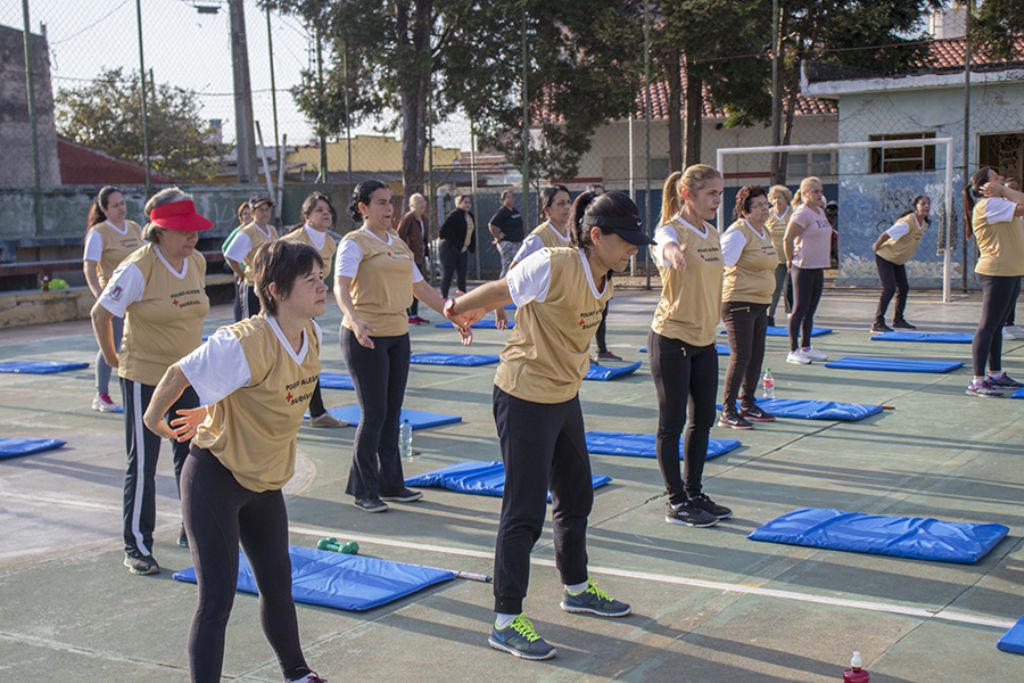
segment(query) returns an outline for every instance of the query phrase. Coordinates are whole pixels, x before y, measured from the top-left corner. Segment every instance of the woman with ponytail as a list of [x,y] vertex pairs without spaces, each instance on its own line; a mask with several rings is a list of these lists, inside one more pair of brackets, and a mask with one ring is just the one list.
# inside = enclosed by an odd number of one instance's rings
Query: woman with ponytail
[[973,379],[965,391],[968,396],[1001,397],[1005,390],[1020,388],[1022,384],[1012,379],[1003,371],[1001,362],[1002,328],[1014,306],[1020,291],[1020,279],[1024,271],[1024,193],[1006,187],[1005,179],[988,166],[983,166],[973,176],[964,190],[965,225],[970,225],[980,253],[975,270],[982,289],[982,312],[972,345]]
[[[919,195],[913,199],[911,212],[898,219],[889,229],[880,234],[873,246],[876,264],[881,282],[882,288],[871,332],[878,333],[890,332],[894,329],[913,330],[917,328],[905,320],[905,311],[909,290],[909,284],[905,265],[915,254],[919,246],[925,230],[930,223],[930,200],[927,196]],[[888,305],[896,294],[896,307],[892,329],[884,322]]]
[[[651,372],[655,383],[659,408],[656,453],[669,498],[665,519],[668,523],[707,528],[732,515],[731,509],[717,504],[702,491],[702,475],[708,447],[710,430],[715,421],[718,378],[718,358],[715,344],[722,300],[723,263],[718,233],[707,221],[713,219],[721,202],[724,186],[721,174],[710,166],[699,164],[670,175],[664,186],[660,228],[656,229],[653,256],[661,275],[662,289],[649,336]],[[684,448],[684,471],[680,472],[680,439],[685,425],[686,429]]]
[[[350,210],[352,218],[363,226],[344,235],[336,258],[334,295],[344,316],[340,340],[342,353],[350,373],[361,410],[346,493],[353,496],[358,509],[372,513],[388,511],[387,501],[408,503],[422,499],[422,493],[405,487],[398,442],[401,411],[408,375],[411,350],[406,311],[414,296],[442,315],[445,303],[415,266],[413,253],[392,228],[392,193],[384,183],[372,179],[356,185]],[[460,328],[463,343],[468,344],[472,338],[469,332]]]
[[496,618],[488,642],[494,648],[527,659],[549,659],[556,650],[541,638],[523,611],[530,571],[530,554],[544,527],[548,490],[551,494],[556,564],[564,587],[560,605],[564,611],[610,617],[627,616],[631,606],[613,598],[590,581],[587,569],[586,528],[593,501],[591,471],[578,392],[589,365],[588,351],[605,304],[612,294],[609,271],[625,269],[640,245],[651,243],[643,231],[636,206],[624,193],[613,192],[598,197],[588,192],[578,197],[572,211],[577,246],[546,247],[531,254],[502,278],[447,303],[446,315],[464,326],[509,303],[517,304],[517,324],[503,350],[493,392],[493,408],[505,470],[505,485],[495,553],[494,590]]
[[[793,201],[794,212],[788,223],[784,238],[784,249],[793,284],[794,304],[789,324],[790,351],[786,362],[796,364],[809,364],[814,361],[825,361],[829,356],[814,349],[811,344],[811,334],[813,327],[813,319],[824,288],[824,271],[831,266],[830,258],[833,229],[824,212],[825,200],[822,183],[815,177],[807,177],[802,181]],[[802,345],[797,344],[802,335]]]
[[[96,200],[90,206],[83,261],[83,270],[87,284],[95,298],[99,299],[106,284],[122,261],[133,252],[143,246],[141,227],[136,223],[126,219],[127,211],[124,195],[116,187],[106,186],[99,191]],[[96,358],[96,394],[92,403],[93,410],[100,412],[123,412],[122,408],[113,401],[109,394],[109,382],[112,370],[100,350]],[[113,316],[112,320],[113,338],[116,351],[120,350],[124,326],[124,317]]]

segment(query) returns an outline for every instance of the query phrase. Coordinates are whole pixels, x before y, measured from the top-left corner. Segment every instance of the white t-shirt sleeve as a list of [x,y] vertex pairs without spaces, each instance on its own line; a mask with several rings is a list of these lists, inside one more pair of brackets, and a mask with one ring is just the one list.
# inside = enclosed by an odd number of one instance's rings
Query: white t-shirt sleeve
[[145,283],[142,273],[134,263],[123,262],[114,272],[100,296],[98,303],[114,316],[123,318],[128,307],[133,303],[142,299],[145,289]]
[[734,267],[741,256],[742,252],[747,240],[742,230],[738,229],[727,230],[721,239],[720,246],[723,260],[726,267]]
[[86,238],[83,261],[94,261],[99,262],[102,257],[103,247],[104,247],[102,234],[97,229],[90,229]]
[[988,199],[985,209],[986,221],[990,224],[1012,221],[1018,205],[1014,202],[1004,198],[998,197],[993,197]]
[[909,233],[909,227],[907,223],[903,222],[898,222],[885,231],[886,233],[893,242],[897,241]]
[[220,328],[203,344],[179,361],[179,366],[198,395],[200,405],[211,406],[250,382],[250,368],[242,348],[236,336],[228,328]]
[[513,303],[518,307],[524,306],[532,301],[544,302],[549,291],[551,280],[551,264],[550,253],[545,251],[538,251],[530,255],[509,272],[506,277]]
[[241,264],[248,255],[252,244],[251,239],[246,233],[238,232],[224,253],[225,257],[237,262]]
[[344,277],[355,278],[358,271],[359,264],[363,257],[361,247],[352,239],[343,239],[335,261],[335,277]]
[[657,228],[654,235],[655,245],[653,249],[654,259],[659,266],[664,267],[663,255],[663,251],[666,245],[671,244],[678,244],[676,233],[671,227],[664,225]]
[[543,248],[543,243],[538,235],[530,235],[521,244],[513,259],[518,264],[525,260],[527,257]]
[[424,280],[423,276],[417,265],[413,261],[412,268],[412,282],[414,285]]

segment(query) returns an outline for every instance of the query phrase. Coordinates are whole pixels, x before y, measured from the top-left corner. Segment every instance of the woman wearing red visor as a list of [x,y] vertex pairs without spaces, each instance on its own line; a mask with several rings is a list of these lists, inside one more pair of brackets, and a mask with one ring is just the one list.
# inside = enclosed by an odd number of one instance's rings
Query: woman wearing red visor
[[[142,234],[147,244],[128,256],[117,268],[91,312],[94,332],[106,362],[118,370],[123,394],[127,461],[124,489],[124,521],[125,565],[132,574],[156,574],[161,570],[152,553],[155,518],[155,473],[161,438],[143,425],[143,417],[156,387],[167,368],[199,346],[204,319],[210,307],[205,290],[206,259],[195,249],[199,232],[212,228],[210,220],[196,213],[191,196],[176,188],[167,188],[154,195],[144,206],[150,220]],[[169,410],[168,415],[177,416],[179,411],[199,408],[196,392],[188,388]],[[124,337],[119,354],[112,339],[111,317],[125,317]],[[189,444],[172,442],[176,481],[188,453]],[[179,544],[188,545],[183,531],[179,536]]]

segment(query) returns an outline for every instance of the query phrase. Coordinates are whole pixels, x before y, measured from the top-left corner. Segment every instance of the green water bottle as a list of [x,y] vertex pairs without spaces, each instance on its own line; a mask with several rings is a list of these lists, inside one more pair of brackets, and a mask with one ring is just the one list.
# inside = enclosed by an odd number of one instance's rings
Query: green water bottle
[[320,550],[353,555],[358,554],[359,548],[357,541],[350,541],[340,542],[334,537],[324,538],[319,540],[316,547]]

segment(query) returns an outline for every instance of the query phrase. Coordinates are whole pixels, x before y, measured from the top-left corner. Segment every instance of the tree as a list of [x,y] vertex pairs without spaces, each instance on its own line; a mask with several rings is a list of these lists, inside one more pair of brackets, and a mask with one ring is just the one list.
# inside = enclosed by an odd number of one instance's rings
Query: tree
[[[1022,12],[1019,0],[984,0],[978,8],[976,0],[972,2],[974,12],[973,33],[975,38],[990,51],[993,57],[1020,60],[1020,53],[1016,46],[1016,40],[1024,35],[1024,12]],[[967,2],[961,1],[957,5],[964,6]]]
[[[78,88],[61,89],[55,98],[56,122],[58,133],[72,141],[139,164],[144,162],[143,129],[139,80],[125,76],[121,67],[104,71],[93,81]],[[225,147],[213,141],[213,131],[200,112],[201,107],[195,92],[166,84],[154,85],[147,82],[148,131],[152,169],[158,173],[178,179],[210,178],[218,172]]]

